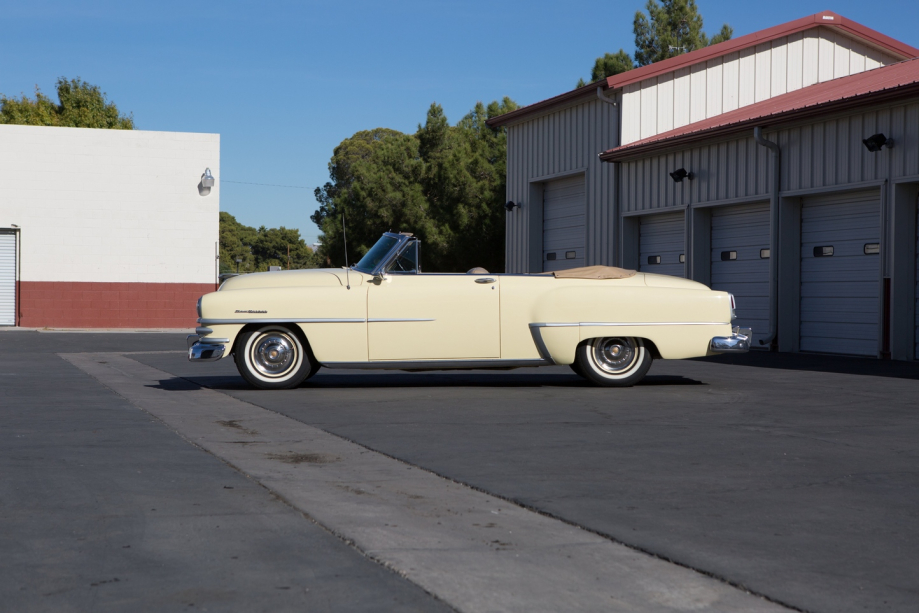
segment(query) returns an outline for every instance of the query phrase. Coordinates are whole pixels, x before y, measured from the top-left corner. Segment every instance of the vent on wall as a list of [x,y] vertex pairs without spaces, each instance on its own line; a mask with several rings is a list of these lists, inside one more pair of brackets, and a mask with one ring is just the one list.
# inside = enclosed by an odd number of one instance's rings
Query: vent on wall
[[548,261],[552,261],[556,260],[556,253],[554,252],[549,252],[551,253],[547,253],[546,258]]

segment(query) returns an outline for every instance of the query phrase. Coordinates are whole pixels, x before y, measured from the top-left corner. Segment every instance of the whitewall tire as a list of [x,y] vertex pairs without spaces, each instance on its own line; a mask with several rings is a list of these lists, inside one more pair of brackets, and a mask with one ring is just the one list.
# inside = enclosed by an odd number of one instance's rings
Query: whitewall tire
[[318,367],[301,338],[291,330],[278,324],[269,324],[253,330],[249,330],[240,335],[235,352],[235,362],[242,377],[253,386],[262,389],[289,389],[297,386],[317,371]]
[[583,376],[596,384],[603,386],[630,386],[639,382],[646,374],[651,366],[652,355],[642,339],[629,337],[605,337],[589,339],[578,346],[576,354],[576,361]]

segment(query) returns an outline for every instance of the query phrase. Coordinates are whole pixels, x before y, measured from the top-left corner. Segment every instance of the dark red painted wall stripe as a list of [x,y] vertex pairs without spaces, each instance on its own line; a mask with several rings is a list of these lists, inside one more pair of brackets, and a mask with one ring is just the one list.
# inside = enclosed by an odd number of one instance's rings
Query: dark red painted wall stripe
[[21,281],[19,285],[19,325],[25,327],[124,328],[191,328],[197,326],[196,301],[201,295],[215,290],[215,284],[174,283],[48,282]]

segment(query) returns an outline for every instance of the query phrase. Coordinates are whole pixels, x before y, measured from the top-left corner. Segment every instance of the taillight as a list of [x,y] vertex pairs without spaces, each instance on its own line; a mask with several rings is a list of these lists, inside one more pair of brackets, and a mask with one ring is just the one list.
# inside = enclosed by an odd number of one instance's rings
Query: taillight
[[729,294],[730,298],[731,312],[731,319],[732,321],[736,319],[736,302],[735,298],[733,294]]

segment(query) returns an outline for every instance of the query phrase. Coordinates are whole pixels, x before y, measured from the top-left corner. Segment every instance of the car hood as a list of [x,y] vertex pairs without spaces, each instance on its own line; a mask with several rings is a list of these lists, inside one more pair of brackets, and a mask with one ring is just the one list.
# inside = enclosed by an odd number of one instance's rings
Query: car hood
[[307,269],[303,270],[280,271],[245,274],[229,278],[220,286],[219,291],[230,291],[248,289],[274,288],[281,287],[301,287],[344,286],[350,278],[350,285],[359,285],[363,283],[364,274],[352,271],[346,274],[345,269]]

